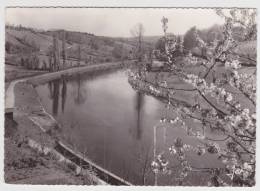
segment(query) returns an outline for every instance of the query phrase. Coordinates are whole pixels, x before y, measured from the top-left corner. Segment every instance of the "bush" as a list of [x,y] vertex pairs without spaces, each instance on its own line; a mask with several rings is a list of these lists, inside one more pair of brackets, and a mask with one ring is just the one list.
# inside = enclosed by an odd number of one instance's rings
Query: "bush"
[[123,45],[119,44],[117,44],[116,46],[115,44],[114,50],[113,48],[112,54],[115,58],[119,59],[122,58],[123,54]]

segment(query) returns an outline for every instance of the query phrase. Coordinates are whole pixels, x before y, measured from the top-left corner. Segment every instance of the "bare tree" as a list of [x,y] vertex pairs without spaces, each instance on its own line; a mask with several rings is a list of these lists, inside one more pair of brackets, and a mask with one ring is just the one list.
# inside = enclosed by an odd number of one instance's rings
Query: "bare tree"
[[53,45],[50,45],[47,51],[49,66],[49,70],[52,71],[54,70],[54,66],[53,62],[54,56],[53,49]]
[[55,71],[59,70],[60,63],[60,59],[59,48],[58,39],[56,34],[54,34],[53,39],[53,58],[54,56],[53,70]]
[[138,59],[138,61],[142,61],[143,53],[143,36],[145,29],[144,31],[144,27],[142,23],[139,23],[135,25],[130,31],[131,35],[137,40],[136,49],[136,56]]
[[81,43],[80,45],[81,41],[81,37],[79,37],[80,39],[80,41],[78,45],[78,66],[80,66],[81,54]]
[[81,54],[81,46],[82,45],[78,44],[78,66],[80,66]]
[[65,68],[66,62],[66,54],[65,47],[66,41],[65,43],[66,38],[66,34],[64,30],[63,32],[62,37],[62,54],[63,64],[63,68]]

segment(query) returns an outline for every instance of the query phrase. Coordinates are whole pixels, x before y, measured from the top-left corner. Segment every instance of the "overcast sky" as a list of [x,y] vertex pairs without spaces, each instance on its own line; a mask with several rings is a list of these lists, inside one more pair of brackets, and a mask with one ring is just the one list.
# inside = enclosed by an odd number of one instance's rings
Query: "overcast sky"
[[187,30],[193,26],[197,26],[197,28],[206,28],[216,24],[223,24],[223,19],[216,15],[213,9],[165,9],[161,8],[153,9],[113,8],[46,8],[6,8],[6,22],[10,24],[20,25],[42,29],[62,29],[92,33],[96,35],[103,36],[126,37],[131,36],[130,29],[137,23],[142,23],[144,26],[146,36],[157,35],[162,35],[161,18],[164,16],[169,19],[168,27],[168,32],[176,34],[184,34]]

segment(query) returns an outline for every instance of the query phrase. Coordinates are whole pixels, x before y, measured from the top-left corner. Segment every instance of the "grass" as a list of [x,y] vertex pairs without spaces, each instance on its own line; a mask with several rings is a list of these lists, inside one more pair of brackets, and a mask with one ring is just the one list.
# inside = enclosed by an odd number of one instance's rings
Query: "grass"
[[252,58],[255,58],[257,53],[256,49],[257,45],[256,43],[258,42],[255,40],[254,41],[250,41],[244,42],[239,44],[237,48],[236,47],[235,52],[241,55],[248,56]]

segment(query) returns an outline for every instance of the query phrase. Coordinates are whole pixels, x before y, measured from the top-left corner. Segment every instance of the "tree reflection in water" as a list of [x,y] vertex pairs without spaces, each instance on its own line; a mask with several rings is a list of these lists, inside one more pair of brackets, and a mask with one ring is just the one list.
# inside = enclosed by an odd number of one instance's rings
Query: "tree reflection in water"
[[141,121],[142,123],[141,112],[144,100],[143,95],[142,93],[138,92],[136,94],[136,108],[135,106],[137,117],[136,122],[137,120],[136,129],[136,130],[134,134],[137,140],[140,140],[142,135],[142,126]]
[[76,78],[77,82],[77,95],[75,99],[74,100],[75,103],[79,105],[84,103],[86,100],[86,92],[82,85],[81,79],[81,75],[79,73]]
[[67,94],[67,78],[64,76],[63,75],[61,81],[62,79],[62,112],[64,113],[65,106]]
[[52,100],[52,112],[54,116],[57,116],[59,109],[59,105],[60,89],[60,85],[62,85],[61,94],[61,106],[62,112],[64,112],[66,100],[67,94],[67,81],[65,76],[63,76],[59,79],[56,79],[48,83],[49,92],[49,96]]
[[52,94],[51,92],[53,102],[52,107],[52,111],[55,116],[57,116],[59,103],[59,95],[60,79],[55,79],[57,80],[54,80],[50,83],[52,83]]
[[[60,92],[61,94],[61,111],[64,113],[66,103],[67,95],[67,77],[63,75],[62,75],[60,79],[56,79],[49,82],[48,85],[49,93],[49,97],[52,101],[52,112],[54,116],[58,116],[57,115],[59,111],[59,106]],[[82,85],[82,81],[81,76],[79,73],[76,77],[76,85],[77,89],[76,92],[76,96],[74,100],[75,103],[79,105],[79,104],[83,104],[86,100],[86,92],[83,86]],[[61,91],[60,89],[61,87]]]

